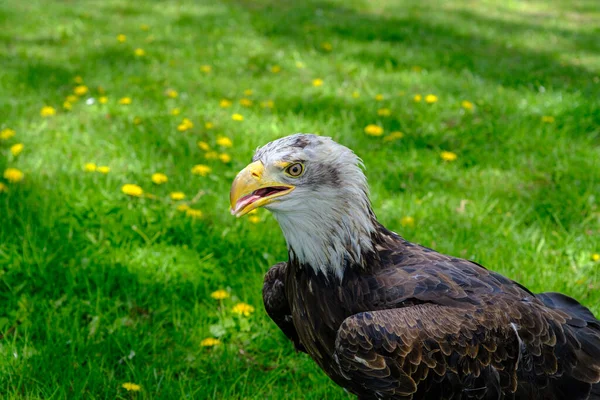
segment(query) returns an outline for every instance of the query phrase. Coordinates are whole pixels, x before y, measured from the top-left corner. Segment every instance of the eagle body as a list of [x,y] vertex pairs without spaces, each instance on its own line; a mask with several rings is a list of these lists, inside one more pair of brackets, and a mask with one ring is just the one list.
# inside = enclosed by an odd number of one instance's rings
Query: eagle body
[[[521,285],[474,262],[449,256],[407,241],[378,223],[368,200],[368,189],[359,168],[360,161],[346,148],[328,139],[310,135],[294,135],[271,143],[258,150],[249,171],[242,171],[232,186],[232,213],[244,214],[256,200],[272,211],[279,222],[288,244],[289,261],[274,265],[265,276],[263,298],[267,313],[299,351],[307,353],[335,383],[362,399],[539,399],[600,400],[600,323],[589,310],[573,299],[558,293],[533,293]],[[296,167],[287,177],[276,172],[299,164],[304,168],[298,176]],[[267,171],[273,163],[277,168]]]

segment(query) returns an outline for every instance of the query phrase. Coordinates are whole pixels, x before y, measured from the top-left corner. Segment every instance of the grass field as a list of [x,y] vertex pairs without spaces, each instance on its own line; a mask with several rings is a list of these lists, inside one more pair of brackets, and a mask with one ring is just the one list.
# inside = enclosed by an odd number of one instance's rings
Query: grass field
[[[249,162],[255,147],[293,132],[314,132],[332,137],[355,150],[366,164],[374,208],[381,222],[408,239],[460,257],[473,259],[538,291],[559,291],[572,295],[600,315],[600,7],[596,1],[376,1],[357,0],[95,1],[60,2],[7,0],[0,5],[0,168],[0,396],[4,399],[102,399],[159,398],[342,399],[350,397],[330,382],[306,355],[298,354],[265,314],[261,300],[262,277],[270,265],[287,258],[284,240],[274,219],[264,211],[239,221],[229,215],[228,190],[234,175]],[[171,199],[172,192],[183,192],[185,199]]]

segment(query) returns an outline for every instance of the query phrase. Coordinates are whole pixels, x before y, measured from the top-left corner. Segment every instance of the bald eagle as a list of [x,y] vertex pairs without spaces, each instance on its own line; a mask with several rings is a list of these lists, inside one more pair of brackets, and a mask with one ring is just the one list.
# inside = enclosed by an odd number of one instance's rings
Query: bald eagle
[[251,163],[236,176],[230,192],[231,213],[239,217],[260,206],[270,210],[280,225],[287,243],[289,259],[270,268],[264,279],[263,296],[266,312],[300,352],[306,352],[334,382],[363,399],[600,399],[600,323],[589,310],[570,297],[557,293],[533,293],[523,286],[474,262],[449,256],[407,241],[378,222],[372,209],[361,161],[352,151],[329,138],[306,134],[296,134],[269,143],[257,150]]

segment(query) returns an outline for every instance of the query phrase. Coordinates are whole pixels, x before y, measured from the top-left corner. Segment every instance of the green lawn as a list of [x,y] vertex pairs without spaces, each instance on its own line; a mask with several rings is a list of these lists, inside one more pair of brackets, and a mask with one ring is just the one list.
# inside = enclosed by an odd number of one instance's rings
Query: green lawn
[[[348,395],[331,383],[306,355],[297,353],[264,312],[261,299],[262,277],[270,265],[287,258],[284,240],[274,219],[265,211],[239,221],[229,215],[228,190],[234,175],[249,162],[254,149],[270,140],[299,131],[328,135],[355,150],[364,160],[371,185],[373,205],[381,222],[406,238],[456,256],[473,259],[537,291],[559,291],[571,294],[600,315],[600,248],[600,10],[597,0],[509,1],[226,0],[222,1],[74,1],[68,2],[7,0],[0,3],[0,177],[0,395],[6,399],[255,398],[347,399]],[[138,184],[145,193],[138,198],[121,192],[124,184]],[[369,123],[384,128],[381,137],[364,134]],[[169,181],[158,185],[150,179],[155,172],[165,173]],[[109,167],[110,172],[85,171],[88,163]],[[229,297],[217,301],[210,294],[224,288]],[[185,200],[170,200],[171,192],[185,192]],[[124,389],[124,382],[140,385],[140,391]],[[45,106],[55,109],[55,115],[41,116]],[[243,315],[238,302],[255,307]],[[210,347],[204,339],[216,337],[221,343]],[[444,150],[457,156],[455,160],[443,160]]]

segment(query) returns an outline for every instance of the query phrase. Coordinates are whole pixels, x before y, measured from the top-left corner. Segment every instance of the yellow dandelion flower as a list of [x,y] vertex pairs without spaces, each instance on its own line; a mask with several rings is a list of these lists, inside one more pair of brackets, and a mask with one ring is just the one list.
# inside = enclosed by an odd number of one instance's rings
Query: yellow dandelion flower
[[244,90],[243,94],[246,96],[251,96],[253,94],[253,90],[249,89],[245,89],[247,90]]
[[210,73],[212,71],[212,67],[209,65],[201,65],[200,68],[201,71],[205,73]]
[[241,114],[235,113],[232,116],[232,120],[237,121],[243,121],[244,119],[244,118]]
[[279,65],[275,65],[271,67],[271,72],[274,73],[279,73],[281,71],[281,67]]
[[399,131],[396,131],[392,132],[383,138],[384,142],[388,142],[403,138],[404,136],[405,135],[401,132]]
[[176,209],[181,212],[185,212],[190,209],[189,205],[185,204],[179,204]]
[[203,141],[198,141],[197,144],[200,149],[204,151],[209,151],[210,149],[210,147],[208,143]]
[[0,183],[0,193],[5,192],[9,191],[8,190],[8,186],[1,182]]
[[40,111],[40,115],[43,117],[48,117],[53,116],[56,114],[56,110],[54,107],[48,106],[44,106]]
[[333,47],[331,43],[327,42],[323,42],[321,45],[321,48],[326,51],[332,51]]
[[413,227],[415,224],[415,219],[411,216],[404,216],[401,220],[400,222],[403,227],[410,226],[408,227]]
[[185,195],[183,192],[173,192],[169,195],[171,199],[175,201],[179,201],[185,199],[186,196]]
[[71,110],[72,108],[72,104],[70,102],[66,101],[63,104],[63,108],[66,110]]
[[140,57],[146,56],[145,55],[146,53],[144,49],[140,48],[136,48],[134,51],[135,56]]
[[414,101],[417,102],[421,102],[422,100],[422,95],[420,94],[416,94],[413,98]]
[[355,98],[359,98],[360,96],[360,92],[358,91],[353,91],[352,93],[352,97]]
[[295,64],[297,68],[302,69],[304,69],[305,68],[305,64],[299,61],[298,60]]
[[219,106],[223,108],[227,108],[231,106],[232,104],[233,103],[229,100],[225,99],[221,99],[219,103]]
[[191,171],[194,175],[206,176],[211,172],[211,168],[207,166],[202,164],[198,164],[193,167]]
[[132,103],[132,99],[129,97],[124,97],[120,99],[119,100],[119,104],[124,105],[128,105]]
[[224,163],[229,163],[231,161],[231,157],[230,155],[226,153],[223,153],[219,155],[219,159]]
[[312,81],[312,85],[315,87],[319,87],[323,85],[324,81],[322,79],[318,78]]
[[10,152],[14,155],[12,156],[17,156],[23,151],[24,147],[25,146],[21,143],[16,143],[18,144],[15,144],[10,147]]
[[242,98],[240,101],[240,104],[245,107],[249,107],[252,106],[253,102],[250,100],[246,98]]
[[220,300],[224,299],[229,297],[229,293],[225,290],[224,290],[221,289],[214,292],[210,295],[213,299]]
[[177,128],[180,131],[185,131],[190,129],[193,128],[193,124],[188,118],[184,118]]
[[126,389],[128,391],[139,391],[141,390],[141,386],[137,384],[128,382],[122,384],[122,388]]
[[70,103],[74,103],[77,102],[78,98],[76,95],[69,95],[66,97],[66,101]]
[[165,93],[166,96],[172,98],[177,98],[178,96],[178,92],[176,90],[172,89],[167,89]]
[[151,177],[152,182],[158,185],[166,183],[168,181],[168,177],[165,174],[161,173],[153,173]]
[[192,219],[197,219],[202,218],[203,214],[201,210],[194,209],[188,208],[185,212],[187,217],[194,218]]
[[144,31],[148,31],[150,28],[150,26],[146,24],[141,24],[140,27],[141,30]]
[[369,124],[364,128],[364,132],[368,135],[375,136],[381,136],[384,132],[383,128],[377,125],[373,124]]
[[74,90],[75,95],[80,96],[82,96],[88,93],[88,87],[84,85],[79,85],[75,87]]
[[425,102],[428,104],[432,104],[437,102],[438,101],[438,97],[437,96],[432,94],[427,94],[425,98]]
[[205,154],[205,158],[208,159],[217,159],[218,157],[218,153],[215,151],[210,151],[206,153]]
[[218,145],[225,147],[232,147],[233,143],[231,139],[227,137],[221,136],[216,141]]
[[542,116],[541,121],[542,119],[542,122],[551,124],[555,122],[555,118],[552,116]]
[[124,43],[126,40],[126,35],[122,34],[118,34],[120,35],[117,35],[117,41],[120,43]]
[[94,163],[86,163],[84,166],[84,171],[89,172],[95,172],[97,169],[97,165]]
[[206,122],[205,125],[205,129],[209,130],[214,128],[214,124],[211,122]]
[[15,136],[16,132],[15,130],[8,128],[4,128],[4,129],[0,131],[0,139],[3,140],[7,140]]
[[382,94],[378,94],[373,98],[377,101],[382,101],[384,100],[384,96]]
[[200,344],[203,347],[212,347],[217,346],[221,344],[221,342],[219,339],[213,338],[206,338],[201,341]]
[[15,183],[20,181],[23,180],[24,176],[23,172],[17,169],[13,168],[7,168],[4,172],[3,177],[7,180],[12,183]]
[[170,111],[170,113],[171,115],[176,116],[180,114],[181,112],[182,111],[178,108],[175,108]]
[[256,224],[260,222],[260,218],[259,217],[255,215],[252,215],[248,217],[249,222]]
[[108,174],[110,171],[111,170],[109,166],[98,166],[96,170],[98,172],[104,174]]
[[142,188],[138,185],[134,184],[124,184],[121,189],[123,193],[132,196],[137,197],[141,197],[144,193]]
[[461,107],[467,110],[473,110],[474,108],[474,104],[471,102],[467,100],[463,100],[461,103]]
[[102,97],[99,97],[99,103],[102,104],[106,104],[108,101],[108,97],[104,96],[100,96]]
[[600,254],[596,253],[595,252],[592,256],[592,260],[595,262],[596,262],[600,261]]
[[134,116],[133,123],[136,125],[140,125],[142,123],[142,119],[141,118],[136,116],[135,118]]
[[382,108],[377,111],[377,114],[380,116],[390,116],[391,114],[391,110],[387,108]]
[[73,79],[73,81],[77,84],[82,84],[83,82],[83,78],[80,76],[75,76]]
[[449,151],[443,151],[440,153],[440,157],[445,161],[455,161],[457,158],[457,154],[454,153]]
[[273,100],[269,100],[261,102],[261,106],[264,108],[268,108],[270,109],[274,108],[275,105]]
[[254,311],[254,307],[248,304],[244,303],[238,303],[233,307],[232,311],[238,315],[242,315],[247,317],[251,315]]

